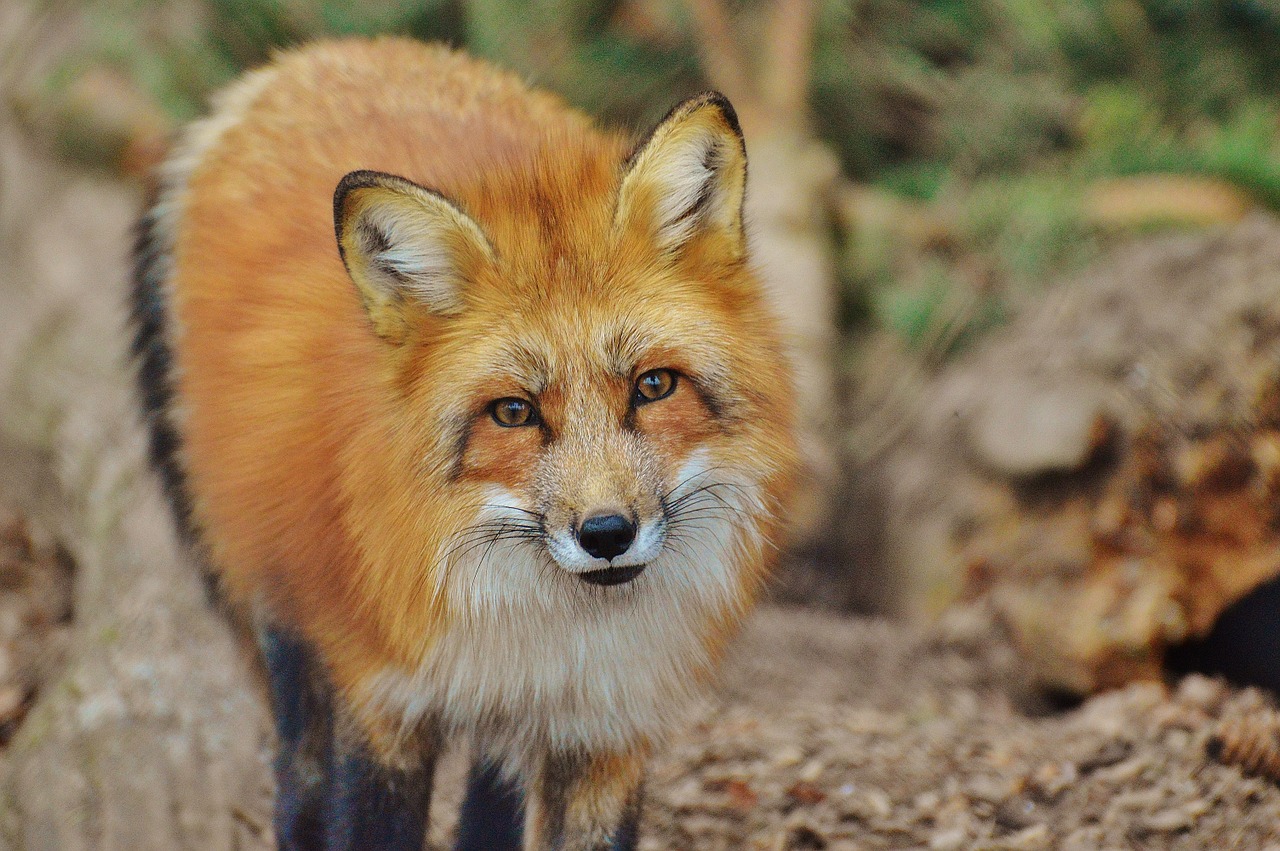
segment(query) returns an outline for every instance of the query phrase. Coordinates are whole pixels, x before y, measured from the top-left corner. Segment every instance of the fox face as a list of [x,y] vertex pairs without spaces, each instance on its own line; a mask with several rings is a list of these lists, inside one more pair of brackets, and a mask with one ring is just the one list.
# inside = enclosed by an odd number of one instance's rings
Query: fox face
[[[401,389],[402,421],[418,424],[423,458],[435,459],[424,498],[462,506],[438,550],[437,592],[469,610],[485,601],[543,592],[576,600],[589,588],[633,583],[661,562],[722,558],[707,547],[759,549],[779,482],[792,462],[786,418],[790,389],[781,352],[744,259],[741,213],[746,154],[732,109],[719,96],[705,96],[679,106],[632,156],[619,180],[617,158],[584,164],[572,197],[550,198],[521,217],[519,197],[485,227],[448,199],[398,176],[365,171],[348,174],[335,192],[335,225],[344,260]],[[724,554],[725,574],[714,578],[719,606],[750,596],[758,579],[757,553]],[[547,229],[546,208],[556,209],[556,229]],[[681,579],[694,595],[706,583]]]
[[[758,482],[764,473],[742,459],[732,459],[727,397],[736,390],[715,380],[716,363],[703,361],[678,343],[681,332],[708,330],[675,328],[667,312],[682,313],[677,298],[648,308],[638,297],[632,309],[619,311],[616,299],[593,310],[578,301],[549,321],[515,307],[505,316],[475,316],[476,325],[488,330],[459,344],[468,361],[480,355],[490,366],[446,373],[476,376],[472,388],[447,391],[448,399],[424,391],[422,411],[456,410],[440,418],[440,438],[450,450],[447,487],[470,497],[483,517],[454,546],[491,546],[506,540],[526,542],[545,555],[547,564],[587,584],[616,585],[635,579],[667,546],[669,535],[697,516],[713,514],[714,498],[727,496],[712,486],[710,467],[736,463],[744,475]],[[566,334],[565,314],[575,318]]]

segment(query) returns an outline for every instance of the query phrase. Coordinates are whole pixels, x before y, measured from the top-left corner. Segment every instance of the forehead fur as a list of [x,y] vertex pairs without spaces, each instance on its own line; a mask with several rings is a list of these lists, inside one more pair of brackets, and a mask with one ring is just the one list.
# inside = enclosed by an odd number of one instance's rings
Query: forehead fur
[[541,299],[527,291],[511,294],[501,308],[476,307],[441,322],[437,333],[425,340],[408,377],[423,417],[415,421],[424,439],[436,443],[442,452],[435,458],[453,475],[473,425],[495,398],[526,395],[540,403],[555,393],[561,416],[571,415],[579,425],[609,417],[610,403],[624,404],[629,384],[640,371],[666,366],[685,374],[726,435],[756,430],[756,415],[769,413],[754,404],[776,392],[782,358],[769,356],[773,349],[743,340],[761,339],[748,322],[717,308],[716,301],[693,287],[672,282],[669,292],[642,292],[640,287],[621,283],[606,298],[596,286]]
[[528,287],[514,288],[502,298],[476,304],[441,335],[439,353],[466,361],[465,372],[477,380],[508,378],[529,393],[538,394],[551,386],[609,377],[629,378],[638,370],[672,366],[712,382],[728,381],[733,356],[728,338],[751,332],[710,288],[703,289],[697,282],[681,281],[670,272],[645,274],[604,263],[594,275],[573,275],[574,280],[559,288],[531,280]]
[[488,236],[498,256],[502,278],[477,281],[474,298],[502,298],[514,288],[538,289],[549,284],[547,272],[554,269],[561,280],[575,268],[588,269],[600,263],[607,248],[611,221],[616,203],[616,192],[626,145],[620,138],[592,133],[594,144],[583,144],[574,138],[577,131],[551,133],[518,158],[509,158],[455,193],[459,202]]

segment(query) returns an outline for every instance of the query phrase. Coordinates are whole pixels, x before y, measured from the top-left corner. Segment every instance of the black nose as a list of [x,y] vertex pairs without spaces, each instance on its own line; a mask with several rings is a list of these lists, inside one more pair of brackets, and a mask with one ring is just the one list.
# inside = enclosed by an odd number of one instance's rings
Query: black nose
[[616,514],[594,515],[585,518],[578,531],[578,539],[583,549],[594,558],[612,559],[626,552],[634,539],[636,530],[634,524],[624,516]]

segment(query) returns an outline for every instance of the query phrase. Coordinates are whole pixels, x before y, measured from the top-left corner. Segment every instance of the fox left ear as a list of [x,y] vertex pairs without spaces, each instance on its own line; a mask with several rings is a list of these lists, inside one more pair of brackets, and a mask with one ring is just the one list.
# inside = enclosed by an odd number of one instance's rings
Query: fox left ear
[[621,183],[615,217],[615,228],[639,228],[667,254],[677,254],[701,236],[716,239],[732,261],[741,260],[745,252],[742,212],[746,178],[746,156],[744,140],[736,114],[728,99],[716,92],[707,92],[678,104],[633,153]]
[[491,245],[477,224],[443,196],[398,176],[372,171],[355,171],[344,176],[334,194],[335,230],[340,254],[378,336],[399,343],[406,338],[414,309],[445,317],[462,311],[465,288],[484,264],[494,261]]

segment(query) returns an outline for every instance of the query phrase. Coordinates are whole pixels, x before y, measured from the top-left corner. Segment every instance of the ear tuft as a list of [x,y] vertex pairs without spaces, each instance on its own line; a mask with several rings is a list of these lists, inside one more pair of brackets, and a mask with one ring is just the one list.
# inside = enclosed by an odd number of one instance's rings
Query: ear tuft
[[401,340],[409,322],[408,312],[417,306],[433,314],[448,316],[462,311],[465,286],[481,264],[493,261],[493,253],[486,237],[474,221],[441,195],[395,175],[371,171],[354,171],[343,177],[334,193],[335,231],[340,254],[379,336]]
[[737,115],[727,98],[715,91],[693,97],[676,106],[629,158],[620,188],[614,226],[618,228],[637,228],[656,243],[662,252],[675,255],[700,236],[717,239],[732,260],[740,260],[746,249],[741,215],[746,181],[746,151]]

